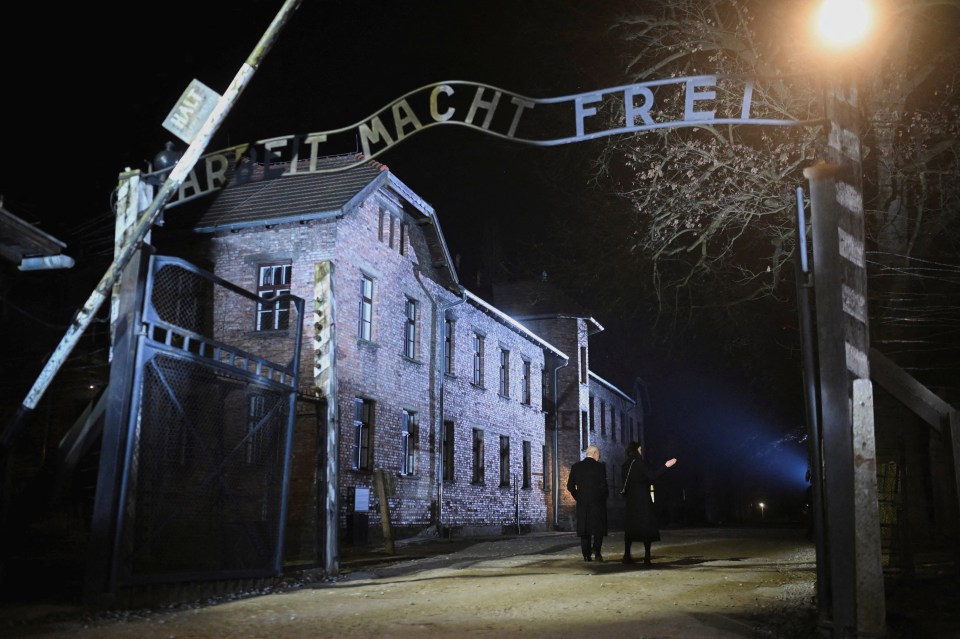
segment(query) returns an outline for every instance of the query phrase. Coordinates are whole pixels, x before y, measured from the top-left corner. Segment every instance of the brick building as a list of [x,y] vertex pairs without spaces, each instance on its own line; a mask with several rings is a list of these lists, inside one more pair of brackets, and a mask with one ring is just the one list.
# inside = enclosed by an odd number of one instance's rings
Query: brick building
[[[255,308],[229,311],[250,313],[249,329],[232,340],[254,344],[288,330],[289,311],[279,295],[290,293],[307,300],[301,356],[300,400],[297,411],[286,546],[288,562],[310,561],[325,530],[353,534],[367,515],[371,531],[378,530],[387,511],[393,528],[407,533],[429,528],[466,533],[573,527],[572,503],[564,487],[569,466],[580,458],[588,442],[599,444],[609,468],[612,493],[616,496],[625,439],[639,439],[643,430],[635,400],[588,370],[588,337],[603,328],[587,315],[511,315],[461,287],[434,210],[384,166],[374,162],[357,163],[355,156],[318,158],[312,170],[298,174],[281,164],[268,167],[279,175],[264,175],[263,165],[244,165],[201,215],[194,229],[205,237],[203,262],[218,276],[265,299]],[[618,521],[618,500],[611,498],[612,521]]]
[[631,441],[643,442],[643,410],[638,401],[589,369],[589,338],[603,330],[602,326],[573,300],[563,294],[549,282],[545,273],[541,279],[498,284],[494,286],[494,298],[500,307],[571,357],[569,365],[557,370],[556,448],[559,452],[557,463],[560,489],[556,495],[559,511],[554,522],[561,529],[575,529],[575,505],[569,493],[564,489],[571,464],[582,459],[587,445],[596,444],[601,452],[601,461],[606,464],[612,497],[608,503],[608,513],[611,526],[622,525],[623,505],[618,495],[623,479],[621,469],[626,458],[625,445]]

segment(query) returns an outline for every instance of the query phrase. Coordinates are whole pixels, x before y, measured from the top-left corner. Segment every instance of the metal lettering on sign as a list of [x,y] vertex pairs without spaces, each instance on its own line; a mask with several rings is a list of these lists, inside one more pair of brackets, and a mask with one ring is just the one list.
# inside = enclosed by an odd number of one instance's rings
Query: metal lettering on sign
[[[449,81],[424,86],[407,93],[365,119],[345,127],[297,135],[283,136],[231,147],[203,156],[168,207],[211,193],[224,187],[231,169],[243,158],[277,168],[272,176],[343,171],[368,162],[404,140],[424,130],[441,125],[455,125],[469,128],[504,139],[535,146],[552,146],[612,136],[669,128],[735,125],[800,126],[823,122],[784,118],[757,105],[754,96],[770,90],[764,82],[783,82],[782,78],[774,79],[713,75],[658,80],[545,99],[528,98],[490,85],[464,81]],[[361,150],[355,163],[319,168],[316,159],[324,154],[324,146],[346,139],[359,142]],[[177,126],[187,125],[199,105],[199,97],[189,89],[169,118]],[[620,114],[608,118],[605,113]]]
[[194,78],[181,96],[179,100],[163,122],[163,127],[188,144],[190,144],[209,117],[221,96],[216,92]]

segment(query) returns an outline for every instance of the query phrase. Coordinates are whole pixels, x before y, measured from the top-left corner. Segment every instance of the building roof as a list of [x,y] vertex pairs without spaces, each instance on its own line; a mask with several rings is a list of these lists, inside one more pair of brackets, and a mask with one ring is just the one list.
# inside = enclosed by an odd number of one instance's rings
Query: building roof
[[635,399],[631,397],[611,383],[598,375],[592,371],[588,371],[589,378],[593,379],[603,386],[604,386],[627,401],[633,404],[637,403]]
[[605,330],[580,303],[571,298],[547,280],[547,275],[545,272],[541,278],[493,283],[494,303],[512,317],[521,322],[546,319],[568,318],[573,319],[582,319],[586,321],[591,335]]
[[[66,244],[18,217],[4,208],[0,199],[0,257],[20,266],[21,270],[29,270],[22,266],[30,260],[50,258],[57,256],[61,256]],[[72,266],[73,262],[69,257],[63,256],[66,261],[60,266]]]
[[381,175],[388,167],[375,161],[359,162],[360,158],[353,154],[316,158],[316,170],[311,170],[307,159],[298,163],[298,173],[290,173],[291,163],[266,165],[245,160],[229,171],[227,185],[218,192],[214,200],[197,222],[195,230],[202,233],[293,221],[301,221],[344,213],[375,189],[383,179]]
[[502,311],[491,305],[468,290],[464,289],[466,299],[492,317],[523,337],[537,344],[543,349],[552,353],[558,357],[565,360],[569,360],[569,357],[557,348],[542,338],[531,331]]
[[580,303],[568,296],[547,279],[545,272],[540,278],[497,282],[493,284],[494,299],[496,304],[515,317],[534,315],[552,315],[561,314],[586,318],[589,314]]
[[433,208],[390,172],[387,166],[371,160],[364,161],[362,154],[348,154],[298,161],[296,171],[291,171],[292,163],[276,163],[269,165],[243,160],[228,171],[226,183],[196,223],[194,229],[197,233],[209,233],[342,216],[354,209],[378,190],[388,192],[423,229],[430,252],[431,266],[437,270],[442,284],[455,291],[459,291],[458,277]]

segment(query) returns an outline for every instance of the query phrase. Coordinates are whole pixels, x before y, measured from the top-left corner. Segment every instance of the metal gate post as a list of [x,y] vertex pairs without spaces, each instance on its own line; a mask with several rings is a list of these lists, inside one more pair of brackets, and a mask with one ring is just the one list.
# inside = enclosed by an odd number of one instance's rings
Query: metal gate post
[[810,183],[815,293],[823,449],[823,489],[825,520],[825,547],[831,621],[835,637],[843,637],[845,630],[855,628],[855,541],[853,455],[848,388],[848,376],[845,358],[845,327],[840,276],[840,257],[835,177],[838,170],[836,165],[820,163],[803,171]]
[[85,598],[90,601],[105,601],[113,597],[116,568],[113,560],[115,556],[115,536],[120,504],[121,482],[124,471],[124,461],[134,379],[136,371],[138,336],[141,319],[148,259],[142,248],[137,250],[122,272],[119,284],[118,320],[115,326],[107,405],[105,414],[94,505],[91,526],[88,563],[85,575]]

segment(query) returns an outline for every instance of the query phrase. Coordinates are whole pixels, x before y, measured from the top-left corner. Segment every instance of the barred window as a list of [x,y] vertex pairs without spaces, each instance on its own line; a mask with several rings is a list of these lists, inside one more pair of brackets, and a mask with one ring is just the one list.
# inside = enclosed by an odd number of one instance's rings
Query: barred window
[[444,374],[453,374],[453,363],[454,343],[453,339],[454,323],[451,319],[446,319],[444,325]]
[[[587,411],[581,411],[581,450],[585,450],[589,442],[588,422],[589,416]],[[590,430],[592,430],[592,421],[590,421]]]
[[510,437],[502,434],[500,437],[500,486],[510,486]]
[[484,453],[484,435],[483,430],[474,428],[472,431],[472,459],[473,463],[472,478],[472,483],[482,484],[485,480]]
[[548,482],[548,477],[552,476],[552,468],[548,475],[548,468],[550,468],[550,459],[548,445],[542,445],[542,475],[543,479],[542,484],[542,488],[545,493],[551,488]]
[[443,446],[442,450],[443,458],[443,481],[454,481],[454,466],[455,457],[454,454],[454,422],[450,421],[445,421],[443,431]]
[[510,397],[510,392],[509,364],[510,356],[510,351],[505,349],[500,349],[499,380],[499,394],[504,397]]
[[528,360],[522,360],[521,376],[521,404],[531,404],[531,362]]
[[531,442],[527,441],[523,441],[522,446],[522,451],[523,455],[522,462],[522,487],[529,489],[532,483],[532,455]]

